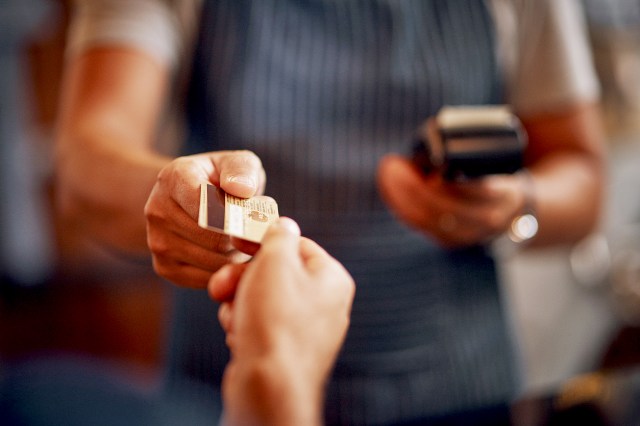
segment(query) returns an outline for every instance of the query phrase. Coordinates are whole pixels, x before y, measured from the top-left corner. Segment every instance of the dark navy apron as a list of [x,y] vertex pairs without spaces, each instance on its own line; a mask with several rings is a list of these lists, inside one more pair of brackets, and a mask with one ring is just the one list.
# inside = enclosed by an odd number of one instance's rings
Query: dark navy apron
[[[501,79],[496,62],[493,22],[484,2],[475,0],[206,0],[188,102],[190,134],[186,153],[232,149],[251,149],[262,159],[268,178],[266,193],[278,201],[281,214],[297,219],[304,234],[318,241],[350,270],[357,284],[351,327],[327,391],[326,419],[328,424],[390,424],[507,401],[516,392],[514,362],[508,327],[501,304],[494,263],[483,247],[452,251],[441,250],[426,237],[407,228],[390,215],[377,193],[375,175],[379,159],[388,152],[409,153],[412,131],[444,104],[493,104],[502,102]],[[171,387],[190,382],[218,386],[227,357],[223,336],[217,324],[215,306],[202,291],[178,290],[171,360]]]

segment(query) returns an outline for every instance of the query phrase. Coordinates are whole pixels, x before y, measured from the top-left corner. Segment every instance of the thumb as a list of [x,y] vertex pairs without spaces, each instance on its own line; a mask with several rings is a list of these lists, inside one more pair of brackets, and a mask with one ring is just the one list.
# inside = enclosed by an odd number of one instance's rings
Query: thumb
[[261,242],[261,247],[256,256],[262,258],[266,256],[277,256],[278,260],[286,258],[289,262],[298,257],[299,250],[300,230],[296,222],[288,218],[282,217],[268,228]]
[[216,170],[219,176],[220,187],[226,192],[238,197],[248,198],[262,192],[265,181],[265,173],[260,159],[253,153],[249,151],[229,151],[214,155],[213,159]]

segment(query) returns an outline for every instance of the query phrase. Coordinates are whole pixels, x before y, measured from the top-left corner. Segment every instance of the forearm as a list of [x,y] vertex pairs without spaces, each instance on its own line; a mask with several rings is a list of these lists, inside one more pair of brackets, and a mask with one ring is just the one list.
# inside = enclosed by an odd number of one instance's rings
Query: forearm
[[528,155],[528,166],[533,177],[533,202],[540,225],[538,234],[533,242],[536,245],[572,243],[586,236],[598,226],[603,209],[606,174],[606,149],[599,108],[594,104],[582,104],[570,109],[563,113],[545,115],[525,121],[530,139],[530,149]]
[[539,222],[539,231],[532,243],[533,246],[573,243],[586,236],[596,228],[600,221],[603,208],[604,188],[604,173],[602,163],[591,158],[572,154],[558,154],[531,167],[531,172],[534,177],[533,190],[533,206]]
[[128,149],[120,143],[114,144],[106,139],[116,139],[103,132],[95,131],[90,134],[79,132],[62,133],[61,138],[65,140],[58,152],[57,182],[56,189],[59,208],[64,217],[71,221],[90,237],[107,246],[135,255],[146,255],[148,251],[146,240],[146,223],[143,211],[145,203],[154,184],[159,170],[171,160],[141,149]]
[[225,426],[246,425],[322,425],[322,415],[324,384],[310,382],[303,373],[296,372],[297,363],[290,360],[286,362],[270,357],[263,357],[253,360],[233,361],[225,379],[224,389],[225,407],[224,421]]
[[143,52],[123,47],[94,48],[70,60],[65,71],[56,137],[57,194],[62,213],[98,241],[127,252],[136,254],[149,253],[146,245],[144,207],[159,170],[170,160],[157,154],[153,150],[159,120],[166,97],[168,82],[168,69]]

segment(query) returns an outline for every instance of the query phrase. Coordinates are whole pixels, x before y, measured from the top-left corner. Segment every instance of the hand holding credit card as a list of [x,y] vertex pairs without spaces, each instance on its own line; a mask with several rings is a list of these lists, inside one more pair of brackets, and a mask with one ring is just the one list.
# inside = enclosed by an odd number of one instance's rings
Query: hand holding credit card
[[198,223],[200,227],[256,243],[260,243],[266,231],[271,224],[278,220],[279,216],[277,204],[273,198],[266,196],[255,196],[247,199],[236,197],[211,184],[201,184],[201,190]]

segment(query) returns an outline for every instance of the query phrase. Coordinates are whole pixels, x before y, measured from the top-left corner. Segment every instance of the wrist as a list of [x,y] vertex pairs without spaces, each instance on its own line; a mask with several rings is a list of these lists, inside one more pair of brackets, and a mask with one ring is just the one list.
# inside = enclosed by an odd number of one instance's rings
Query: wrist
[[[232,378],[225,383],[225,402],[226,418],[230,424],[293,425],[322,425],[322,412],[324,400],[324,383],[317,383],[304,372],[297,368],[296,363],[281,357],[267,355],[251,360],[233,361],[235,370]],[[229,401],[229,396],[235,400]]]
[[535,191],[533,179],[530,173],[526,168],[517,173],[521,183],[523,198],[523,204],[520,211],[511,222],[508,231],[508,235],[510,240],[518,244],[526,242],[535,237],[538,231],[539,223],[536,215],[535,200]]

